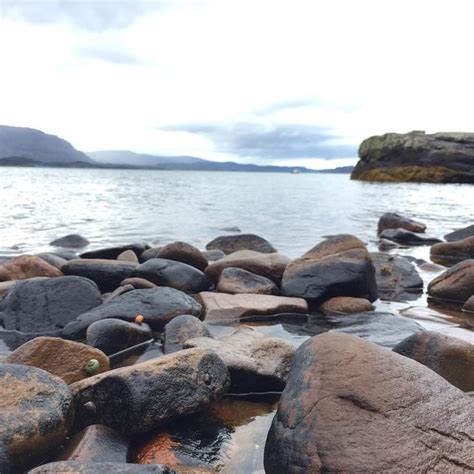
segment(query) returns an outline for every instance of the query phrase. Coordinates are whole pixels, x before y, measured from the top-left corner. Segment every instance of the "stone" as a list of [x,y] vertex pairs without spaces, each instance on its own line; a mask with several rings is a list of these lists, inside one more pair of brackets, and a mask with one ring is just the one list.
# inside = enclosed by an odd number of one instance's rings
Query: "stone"
[[219,260],[225,257],[226,255],[222,250],[215,249],[202,252],[203,256],[207,259],[208,262],[211,262]]
[[[229,376],[226,366],[218,356],[211,351],[196,349],[189,349],[131,366],[116,369],[73,384],[72,388],[75,398],[77,414],[75,418],[76,428],[80,429],[90,424],[104,424],[122,433],[132,435],[146,432],[175,419],[200,411],[222,395],[227,390],[229,383]],[[94,411],[87,408],[89,401],[95,405]]]
[[120,319],[110,318],[100,320],[93,323],[87,328],[86,337],[87,344],[100,350],[108,355],[113,354],[125,349],[153,339],[153,336],[149,325],[145,323],[138,324],[134,322],[124,321]]
[[18,281],[5,298],[3,303],[4,319],[4,325],[7,330],[14,330],[26,333],[33,333],[37,334],[60,330],[80,315],[100,305],[102,301],[100,293],[94,282],[85,278],[74,276],[67,276],[63,277],[38,279]]
[[159,286],[164,286],[174,288],[189,293],[197,293],[208,290],[213,285],[204,274],[204,273],[194,267],[187,264],[171,260],[160,258],[154,258],[143,263],[136,267],[130,276],[133,277],[143,278]]
[[82,259],[69,260],[61,269],[67,275],[74,275],[87,278],[95,282],[102,293],[114,291],[120,284],[125,279],[131,276],[137,264],[132,262],[103,259]]
[[326,315],[344,315],[364,312],[371,311],[375,308],[370,301],[362,298],[357,298],[340,296],[329,299],[320,306],[319,311]]
[[202,271],[208,266],[208,262],[200,250],[193,246],[187,243],[178,241],[164,246],[159,249],[156,255],[157,258],[172,260],[179,262],[181,262],[194,267]]
[[76,434],[59,450],[54,457],[55,461],[63,461],[98,462],[103,463],[103,462],[126,463],[129,445],[129,442],[127,438],[108,427],[103,425],[91,425]]
[[462,309],[464,312],[469,313],[474,313],[474,295],[473,295],[466,301]]
[[289,373],[292,358],[295,348],[287,342],[279,338],[267,337],[251,327],[242,326],[231,334],[218,340],[210,337],[201,337],[190,339],[185,343],[184,347],[206,349],[213,351],[223,360],[229,370],[231,379],[230,392],[235,393],[266,392],[283,390]]
[[63,276],[63,273],[58,269],[44,260],[38,257],[29,255],[25,255],[12,259],[0,266],[0,281],[17,280],[23,280],[38,277],[58,277]]
[[78,234],[69,234],[65,236],[54,240],[48,245],[59,247],[78,249],[86,247],[90,243],[87,239],[82,236]]
[[116,318],[134,322],[136,315],[144,315],[144,320],[154,330],[161,330],[173,318],[182,314],[190,314],[198,316],[202,310],[202,306],[195,300],[184,293],[172,288],[155,288],[130,291],[79,316],[65,327],[63,331],[64,337],[72,339],[80,339],[85,337],[87,328],[96,321],[108,318]]
[[205,323],[204,323],[194,315],[180,315],[171,320],[164,328],[163,335],[163,349],[165,354],[176,352],[182,350],[185,342],[189,339],[200,337],[212,337],[210,332]]
[[22,472],[43,459],[46,454],[60,445],[63,441],[71,425],[74,414],[73,400],[69,387],[61,380],[40,369],[21,365],[2,363],[0,367],[0,464],[3,472]]
[[118,255],[117,258],[118,261],[126,261],[135,263],[139,263],[139,260],[137,256],[134,251],[129,249],[130,250],[126,250]]
[[243,320],[248,316],[263,315],[272,315],[282,313],[296,313],[307,314],[308,310],[307,302],[303,299],[267,295],[241,294],[235,295],[220,293],[203,292],[199,294],[199,298],[204,307],[204,319],[206,323],[236,324]]
[[265,470],[272,473],[367,472],[466,472],[474,469],[473,445],[474,435],[474,400],[432,371],[417,362],[359,338],[345,334],[328,333],[310,339],[297,350],[293,359],[292,369],[267,438],[265,450]]
[[393,351],[406,357],[413,359],[429,368],[441,376],[453,385],[466,392],[474,391],[474,344],[452,337],[432,331],[424,331],[413,335],[396,345],[393,349]]
[[335,236],[328,237],[301,257],[291,262],[286,268],[282,278],[281,293],[286,296],[299,297],[310,301],[317,306],[334,296],[349,296],[367,299],[372,302],[378,298],[374,266],[365,245],[355,236],[343,234]]
[[181,474],[164,465],[157,464],[149,465],[140,465],[127,463],[107,462],[92,462],[70,461],[58,461],[39,466],[29,471],[29,474],[39,474],[66,473],[70,472],[76,474],[108,474],[112,473],[117,474]]
[[380,236],[381,238],[390,240],[400,244],[411,246],[426,245],[430,245],[435,244],[441,242],[441,240],[435,237],[422,234],[416,233],[400,228],[396,229],[388,229],[381,232]]
[[92,359],[96,359],[100,363],[96,373],[107,372],[110,368],[109,359],[102,351],[81,343],[70,341],[56,337],[38,337],[25,343],[18,348],[7,357],[7,363],[25,365],[40,368],[62,379],[65,383],[70,384],[84,379],[89,376],[85,369],[87,362]]
[[474,259],[474,236],[472,236],[464,239],[453,242],[439,243],[432,246],[430,252],[430,257],[432,261],[438,264],[449,266],[468,259]]
[[458,229],[452,232],[445,235],[444,238],[447,242],[453,242],[466,239],[466,238],[474,236],[474,224],[473,224],[464,228]]
[[148,289],[155,288],[158,286],[157,285],[143,278],[142,278],[131,277],[126,279],[121,282],[120,286],[126,286],[130,285],[134,287],[136,289]]
[[430,282],[428,286],[428,294],[433,298],[447,301],[453,303],[463,305],[474,293],[474,259],[469,260],[465,260],[453,266]]
[[80,257],[83,259],[97,259],[116,260],[119,255],[128,250],[132,250],[139,258],[145,250],[149,248],[146,244],[139,243],[132,244],[114,247],[100,249],[86,252],[81,254]]
[[279,284],[286,267],[290,262],[290,258],[278,253],[262,253],[250,250],[242,250],[229,255],[224,258],[209,264],[205,271],[206,276],[215,283],[217,283],[223,270],[228,267],[239,268],[267,278]]
[[243,250],[249,250],[264,253],[274,253],[278,251],[265,239],[257,235],[251,234],[238,234],[236,235],[220,236],[210,242],[206,245],[206,250],[212,250],[217,249],[223,251],[226,255]]
[[379,295],[381,299],[391,301],[406,301],[418,299],[423,290],[423,281],[417,271],[415,266],[405,258],[398,255],[374,252],[370,254],[375,268],[375,276]]
[[226,267],[221,273],[216,290],[223,293],[236,294],[242,293],[249,294],[254,294],[279,295],[279,288],[273,281],[267,278],[247,271],[240,268]]
[[420,222],[418,222],[410,218],[394,213],[388,212],[381,216],[378,222],[378,235],[382,232],[387,229],[396,229],[401,228],[412,232],[419,233],[423,233],[426,229],[426,225]]
[[61,270],[62,266],[67,262],[67,260],[55,254],[51,253],[41,253],[36,255],[38,257],[60,270]]

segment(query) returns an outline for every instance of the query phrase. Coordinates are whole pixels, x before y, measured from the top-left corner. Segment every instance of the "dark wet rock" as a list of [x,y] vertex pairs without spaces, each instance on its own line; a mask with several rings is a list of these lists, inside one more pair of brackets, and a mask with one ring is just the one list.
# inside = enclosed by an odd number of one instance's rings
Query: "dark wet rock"
[[197,293],[208,290],[213,285],[204,274],[204,273],[192,266],[176,261],[159,258],[153,258],[138,266],[136,268],[130,276],[133,277],[143,278],[159,286],[164,286],[174,288],[189,293]]
[[130,277],[137,265],[136,263],[122,261],[103,259],[81,259],[70,260],[61,268],[65,275],[75,275],[87,278],[95,282],[102,293],[110,292],[116,289],[124,279]]
[[457,241],[445,243],[439,243],[432,246],[430,252],[430,257],[432,261],[438,264],[449,266],[460,262],[467,259],[474,259],[474,236]]
[[262,253],[250,250],[242,250],[229,255],[222,259],[216,261],[209,264],[205,271],[206,276],[211,280],[217,283],[223,270],[230,267],[235,268],[240,268],[255,274],[268,278],[278,284],[280,283],[283,273],[290,262],[290,258],[278,253]]
[[110,301],[116,297],[126,293],[130,291],[134,291],[135,287],[132,285],[120,285],[120,286],[113,291],[114,292],[108,293],[103,295],[103,302],[105,303]]
[[129,249],[130,250],[126,250],[118,255],[117,258],[118,261],[126,261],[135,263],[139,264],[139,259],[134,251]]
[[381,299],[392,301],[407,301],[417,299],[423,290],[423,281],[417,271],[415,266],[405,258],[398,255],[394,255],[383,253],[371,253],[371,257],[375,268],[375,276],[379,295]]
[[158,464],[150,465],[141,465],[125,463],[109,462],[93,462],[71,461],[60,461],[46,464],[29,471],[29,474],[67,473],[69,472],[77,474],[138,474],[178,474],[176,471],[166,466]]
[[307,314],[308,310],[308,306],[305,300],[300,298],[293,298],[267,295],[243,294],[238,294],[234,295],[222,293],[203,292],[198,295],[204,307],[204,318],[207,323],[237,324],[247,316],[254,315],[273,315],[281,313],[296,313]]
[[365,299],[361,298],[357,298],[340,296],[341,297],[335,297],[328,300],[320,306],[319,311],[326,315],[339,315],[359,313],[363,312],[372,311],[374,307],[371,302]]
[[250,250],[262,253],[274,253],[278,251],[265,239],[259,236],[252,234],[236,234],[238,235],[222,236],[218,237],[207,244],[205,249],[210,250],[218,249],[228,255],[241,250]]
[[377,299],[377,289],[375,277],[375,270],[369,254],[362,241],[351,235],[344,235],[330,236],[299,258],[291,262],[285,270],[282,281],[281,291],[283,295],[304,298],[318,305],[335,296],[349,296],[367,299],[372,302]]
[[109,370],[110,366],[108,358],[102,351],[81,343],[70,341],[57,337],[38,337],[27,342],[19,347],[7,357],[7,363],[25,365],[40,368],[60,378],[69,384],[85,379],[90,375],[86,370],[86,364],[92,359],[97,360],[99,364],[96,373],[101,373]]
[[474,344],[452,337],[432,331],[425,331],[413,335],[401,342],[393,348],[393,351],[410,358],[428,367],[450,382],[453,385],[466,392],[470,391],[474,391]]
[[460,472],[474,470],[473,446],[474,432],[474,401],[431,370],[412,360],[359,338],[343,334],[332,333],[315,337],[304,343],[295,354],[291,372],[266,442],[265,453],[265,470],[274,474],[333,472]]
[[38,277],[58,277],[63,276],[63,273],[58,269],[44,260],[38,257],[29,255],[24,255],[8,261],[0,266],[0,281],[17,280],[23,280]]
[[265,277],[252,273],[240,268],[229,267],[224,269],[221,273],[217,287],[218,292],[233,294],[245,293],[248,294],[254,294],[279,295],[279,289],[273,281]]
[[67,248],[71,248],[78,249],[86,247],[90,243],[87,239],[82,236],[78,234],[70,234],[63,237],[56,239],[49,244],[52,246]]
[[470,260],[465,260],[453,266],[430,282],[428,286],[428,293],[431,297],[463,305],[474,293],[474,259]]
[[462,309],[465,312],[470,313],[474,313],[474,295],[467,300]]
[[42,253],[35,255],[38,257],[60,270],[62,267],[67,261],[67,260],[55,254],[51,253]]
[[426,245],[430,245],[435,244],[441,242],[441,240],[435,237],[426,235],[412,232],[401,228],[396,229],[388,229],[381,232],[380,236],[381,238],[390,240],[400,244],[411,246]]
[[208,266],[208,262],[200,250],[193,246],[187,243],[178,241],[164,246],[159,249],[156,255],[157,258],[166,259],[184,263],[194,267],[202,271]]
[[70,427],[74,412],[73,399],[68,386],[61,380],[40,369],[21,365],[2,363],[0,367],[0,465],[4,465],[1,473],[22,472],[44,458],[45,454],[59,446],[63,441]]
[[85,337],[87,329],[93,322],[108,318],[116,318],[134,322],[137,315],[144,315],[144,320],[154,330],[161,330],[173,318],[182,314],[190,314],[198,316],[201,312],[202,308],[198,302],[184,293],[172,288],[156,288],[131,291],[97,307],[90,311],[83,314],[70,323],[63,331],[64,336],[73,339],[80,339]]
[[86,252],[81,254],[80,257],[84,259],[106,259],[115,260],[122,253],[128,250],[132,250],[139,258],[145,250],[149,248],[146,244],[139,243],[132,244],[114,247],[100,249]]
[[394,213],[389,212],[382,215],[378,222],[378,235],[382,232],[387,229],[396,229],[401,228],[412,232],[419,233],[423,233],[426,229],[426,225],[420,222],[414,220],[410,218]]
[[225,257],[226,255],[223,251],[216,249],[212,250],[210,250],[202,252],[203,256],[206,258],[209,263],[212,262],[219,260]]
[[39,279],[18,281],[5,298],[3,304],[5,329],[21,331],[25,333],[47,333],[61,329],[78,316],[98,306],[102,301],[97,286],[91,281],[85,278],[73,276]]
[[[229,376],[226,366],[216,354],[211,351],[191,349],[171,354],[136,365],[113,370],[74,384],[72,389],[75,396],[77,415],[75,419],[79,429],[90,424],[104,424],[122,433],[131,435],[149,431],[172,420],[200,411],[222,395],[227,389],[229,382]],[[86,406],[91,401],[96,408],[92,411]]]
[[56,461],[101,462],[127,463],[129,440],[109,427],[102,425],[91,425],[75,435],[58,451],[54,457]]
[[197,317],[190,315],[180,315],[173,319],[165,326],[163,336],[164,344],[163,342],[164,353],[167,354],[179,351],[183,349],[184,342],[190,339],[198,337],[211,337],[211,334],[205,323],[201,322]]
[[121,319],[110,318],[97,321],[93,323],[87,328],[86,339],[88,345],[99,349],[108,355],[112,354],[152,339],[152,333],[148,324],[144,323],[139,324],[121,320]]
[[243,326],[238,329],[229,336],[218,339],[207,337],[201,337],[190,339],[185,343],[185,348],[196,348],[212,350],[221,358],[228,367],[231,379],[230,393],[239,393],[280,391],[284,388],[290,368],[292,358],[295,348],[282,339],[267,337],[251,327]]
[[157,285],[143,278],[130,277],[122,281],[120,285],[123,286],[131,285],[136,289],[148,289],[155,288],[158,286]]
[[464,228],[458,229],[452,232],[445,235],[444,238],[447,242],[453,242],[465,239],[469,237],[473,237],[474,235],[474,224],[473,224]]

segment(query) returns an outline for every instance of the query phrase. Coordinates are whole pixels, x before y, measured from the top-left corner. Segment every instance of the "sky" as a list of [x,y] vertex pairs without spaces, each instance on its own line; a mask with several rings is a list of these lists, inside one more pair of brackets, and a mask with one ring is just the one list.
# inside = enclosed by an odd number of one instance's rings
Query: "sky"
[[90,1],[0,0],[0,124],[36,128],[62,137],[82,151],[123,150],[164,155],[190,155],[218,161],[330,168],[356,163],[358,144],[368,136],[389,132],[428,131],[474,131],[474,63],[472,59],[474,4],[473,0],[300,0]]

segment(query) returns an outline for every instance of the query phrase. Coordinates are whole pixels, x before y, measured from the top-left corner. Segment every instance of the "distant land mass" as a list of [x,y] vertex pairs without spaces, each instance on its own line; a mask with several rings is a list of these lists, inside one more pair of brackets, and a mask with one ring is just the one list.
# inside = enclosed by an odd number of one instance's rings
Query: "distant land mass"
[[0,125],[0,166],[41,167],[90,168],[106,168],[182,170],[223,171],[278,172],[295,173],[351,173],[353,167],[349,166],[341,167],[330,170],[314,170],[298,166],[281,166],[246,164],[231,162],[216,162],[191,156],[162,156],[147,154],[142,154],[124,150],[112,151],[100,151],[85,153],[74,148],[70,143],[65,140],[53,135],[46,134],[38,130],[28,128],[5,126]]

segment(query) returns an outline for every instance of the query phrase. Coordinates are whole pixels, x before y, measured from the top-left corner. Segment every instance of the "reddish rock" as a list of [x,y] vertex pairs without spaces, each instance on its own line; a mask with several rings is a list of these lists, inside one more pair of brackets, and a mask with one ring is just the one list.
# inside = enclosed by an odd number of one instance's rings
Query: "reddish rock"
[[63,274],[60,270],[38,257],[27,255],[23,255],[7,262],[0,266],[0,281],[21,280],[37,277],[56,277],[63,276]]

